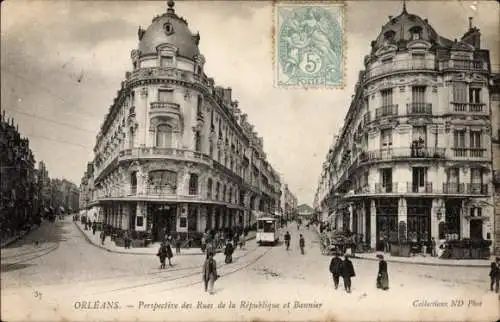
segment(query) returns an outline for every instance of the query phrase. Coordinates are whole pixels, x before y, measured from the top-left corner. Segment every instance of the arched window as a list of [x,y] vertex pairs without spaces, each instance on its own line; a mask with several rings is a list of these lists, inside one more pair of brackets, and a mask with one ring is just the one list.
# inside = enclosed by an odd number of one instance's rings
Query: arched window
[[189,194],[192,195],[196,195],[198,192],[198,175],[196,174],[190,174],[189,185]]
[[130,149],[134,148],[135,140],[135,130],[134,128],[130,128],[129,133],[129,149]]
[[161,124],[157,126],[156,131],[156,146],[159,147],[171,147],[172,141],[172,127],[167,124]]
[[212,189],[213,183],[211,178],[209,178],[207,182],[207,199],[212,199]]
[[136,194],[137,188],[137,172],[135,171],[131,173],[130,181],[131,183],[131,194]]
[[419,26],[415,26],[411,28],[410,27],[411,38],[412,40],[416,40],[421,39],[422,28]]
[[195,151],[200,152],[201,152],[201,136],[199,131],[198,130],[195,134]]

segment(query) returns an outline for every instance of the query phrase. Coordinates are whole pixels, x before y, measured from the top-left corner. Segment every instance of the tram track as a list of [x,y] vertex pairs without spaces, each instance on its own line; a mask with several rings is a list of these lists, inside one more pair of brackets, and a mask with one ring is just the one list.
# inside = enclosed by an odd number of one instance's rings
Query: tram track
[[[171,278],[160,280],[156,278],[152,281],[145,283],[138,284],[119,288],[97,293],[95,294],[113,293],[127,291],[136,290],[148,287],[157,287],[162,285],[196,276],[200,277],[202,265],[192,268],[192,272],[182,275]],[[253,264],[257,262],[266,255],[273,249],[269,248],[262,253],[251,259],[243,262],[234,269],[230,270],[219,275],[221,276],[225,276],[233,274],[244,269]],[[199,280],[195,282],[188,282],[188,284],[181,285],[173,288],[156,290],[156,292],[163,292],[180,288],[184,288],[201,283]],[[220,266],[220,270],[225,267],[234,267],[235,263],[229,264],[223,264]],[[250,252],[253,253],[261,248],[256,248]]]
[[[43,249],[47,251],[43,252],[44,253],[32,252],[27,254],[33,254],[38,253],[37,255],[13,262],[14,263],[9,263],[2,265],[2,271],[7,271],[11,268],[17,265],[45,256],[55,251],[60,247],[59,243],[56,243],[55,245],[49,248]],[[2,261],[6,260],[2,258]],[[22,255],[17,256],[18,257]]]

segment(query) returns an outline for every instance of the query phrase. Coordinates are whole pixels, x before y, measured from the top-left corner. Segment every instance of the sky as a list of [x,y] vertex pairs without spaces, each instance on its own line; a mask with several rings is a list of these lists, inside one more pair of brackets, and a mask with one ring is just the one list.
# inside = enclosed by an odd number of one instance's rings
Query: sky
[[[1,107],[8,117],[13,117],[22,135],[28,137],[37,161],[44,160],[52,177],[65,178],[79,184],[87,163],[93,158],[93,148],[98,131],[127,71],[131,70],[130,52],[138,46],[137,31],[139,25],[146,29],[153,17],[164,12],[167,6],[165,1],[11,1],[2,1],[1,20]],[[205,72],[219,85],[233,88],[233,96],[260,136],[264,137],[264,149],[270,162],[276,170],[283,174],[285,181],[301,203],[312,204],[322,165],[335,134],[340,130],[352,96],[359,71],[363,68],[363,57],[370,52],[370,42],[376,38],[390,15],[395,16],[402,11],[402,1],[360,1],[346,2],[346,77],[344,89],[283,89],[274,85],[273,46],[272,38],[273,18],[272,2],[260,1],[176,1],[175,12],[186,19],[192,32],[201,32],[200,50],[206,59]],[[499,8],[495,1],[460,2],[456,1],[407,1],[407,11],[427,19],[439,34],[450,39],[460,38],[468,28],[468,16],[474,17],[473,24],[482,31],[482,47],[490,49],[491,63],[497,69],[499,65]]]

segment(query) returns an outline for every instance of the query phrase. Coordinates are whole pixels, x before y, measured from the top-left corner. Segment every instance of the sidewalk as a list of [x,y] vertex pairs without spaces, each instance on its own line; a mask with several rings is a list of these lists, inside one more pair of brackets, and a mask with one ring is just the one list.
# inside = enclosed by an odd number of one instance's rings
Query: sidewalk
[[29,229],[24,231],[19,232],[18,231],[16,235],[9,238],[1,242],[0,247],[2,249],[11,245],[21,239],[32,231],[38,227],[39,226],[33,226]]
[[[435,266],[451,266],[474,267],[490,267],[491,262],[495,260],[495,256],[491,256],[490,259],[464,259],[460,260],[456,259],[442,259],[437,257],[425,256],[420,256],[420,255],[408,257],[391,256],[389,253],[375,252],[369,253],[356,253],[354,258],[359,259],[366,260],[379,261],[376,257],[377,254],[383,254],[384,258],[387,262],[400,263],[420,265]],[[316,231],[319,237],[320,236],[319,227],[316,227]]]
[[[134,248],[126,249],[123,247],[117,247],[108,235],[104,244],[105,245],[101,245],[100,237],[100,233],[98,230],[94,236],[91,230],[85,230],[84,225],[80,222],[76,222],[75,225],[80,231],[84,236],[87,241],[95,246],[108,251],[109,252],[138,255],[154,255],[157,253],[160,243],[154,243],[146,247]],[[181,248],[181,253],[177,255],[204,255],[200,248]],[[249,232],[247,237],[247,241],[255,238],[255,232]],[[222,249],[219,249],[215,252],[222,252]]]

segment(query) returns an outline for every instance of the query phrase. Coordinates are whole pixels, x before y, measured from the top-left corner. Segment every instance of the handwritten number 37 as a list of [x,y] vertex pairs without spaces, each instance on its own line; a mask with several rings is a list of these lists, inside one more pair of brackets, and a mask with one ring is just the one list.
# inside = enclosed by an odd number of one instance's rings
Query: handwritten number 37
[[35,298],[40,299],[42,298],[42,293],[38,291],[34,291],[33,294]]

